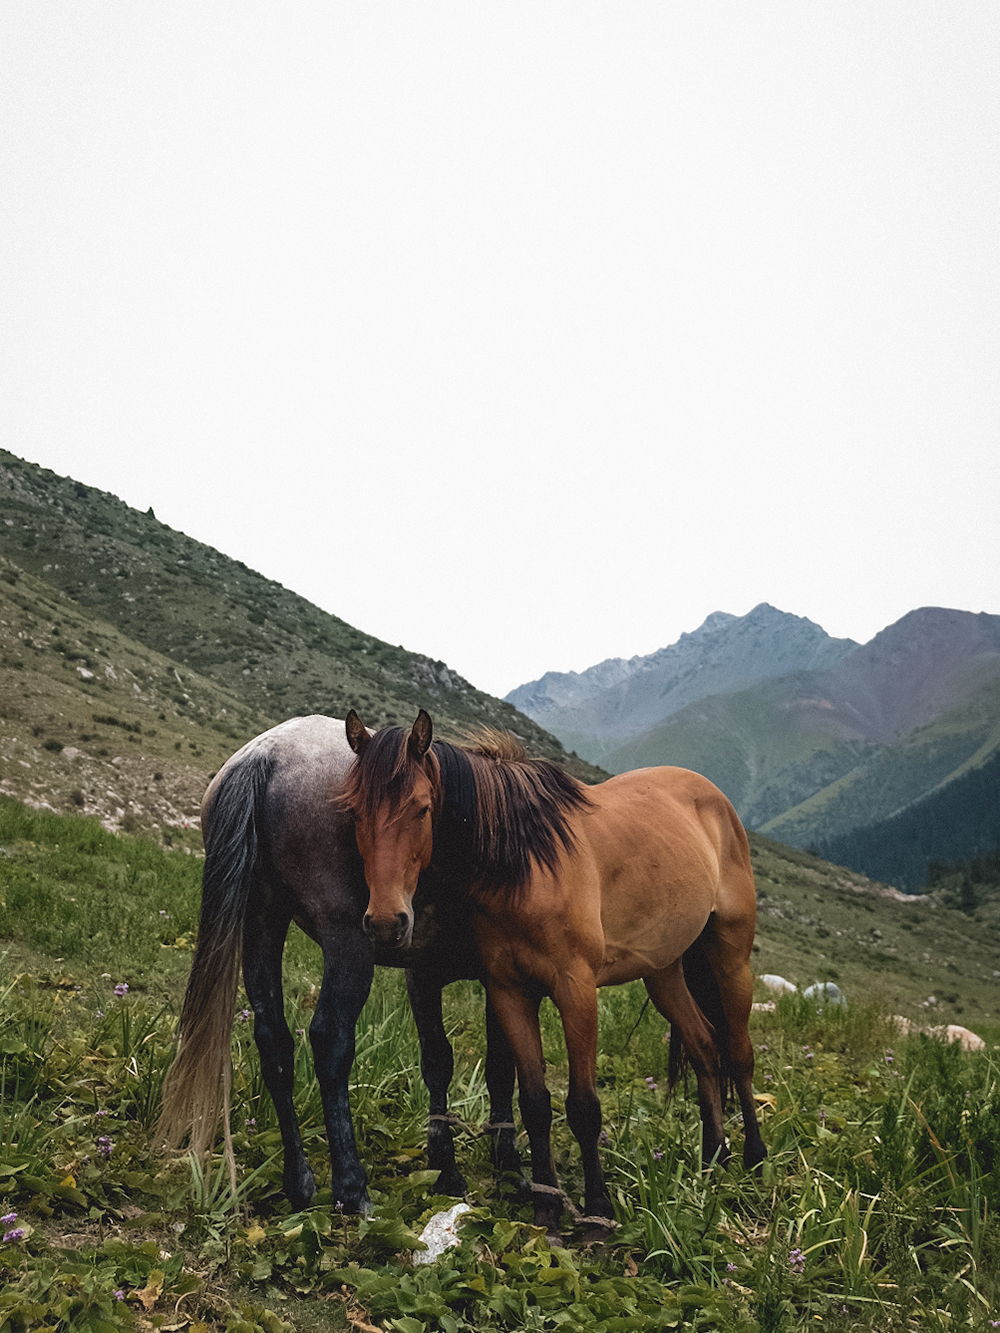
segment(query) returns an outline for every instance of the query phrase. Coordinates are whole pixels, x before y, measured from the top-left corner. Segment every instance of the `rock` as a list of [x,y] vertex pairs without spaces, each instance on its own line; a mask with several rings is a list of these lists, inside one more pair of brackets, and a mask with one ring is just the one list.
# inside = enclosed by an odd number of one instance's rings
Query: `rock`
[[414,1265],[424,1265],[436,1261],[445,1251],[458,1245],[461,1239],[457,1229],[457,1222],[462,1215],[471,1211],[470,1205],[460,1202],[448,1210],[434,1214],[421,1232],[420,1238],[427,1246],[426,1250],[414,1251],[413,1260]]
[[964,1051],[971,1052],[985,1050],[985,1043],[983,1039],[968,1029],[959,1025],[952,1024],[929,1029],[928,1034],[948,1043],[959,1043]]
[[808,987],[804,992],[805,998],[830,1005],[846,1007],[846,998],[838,986],[832,982],[818,982]]
[[797,986],[780,976],[775,974],[764,974],[759,979],[768,989],[780,994],[789,993],[797,993]]

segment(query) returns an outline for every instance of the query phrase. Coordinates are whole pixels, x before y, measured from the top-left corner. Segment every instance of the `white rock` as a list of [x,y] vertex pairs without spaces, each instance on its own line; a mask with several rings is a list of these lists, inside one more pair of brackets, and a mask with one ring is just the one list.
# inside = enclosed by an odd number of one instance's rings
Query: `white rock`
[[927,1029],[928,1034],[948,1043],[959,1043],[964,1051],[971,1052],[985,1050],[985,1043],[983,1039],[968,1029],[959,1025],[948,1025],[939,1027]]
[[422,1265],[434,1262],[447,1250],[458,1245],[461,1239],[457,1229],[458,1218],[472,1210],[468,1204],[461,1202],[449,1209],[433,1215],[420,1234],[420,1239],[427,1245],[427,1249],[414,1251],[413,1260],[414,1265]]
[[78,667],[77,670],[82,679],[86,680],[90,680],[94,679],[94,673],[88,669],[83,667]]
[[797,993],[797,986],[780,976],[775,974],[764,974],[759,979],[768,989],[778,993]]
[[818,982],[808,987],[804,992],[804,998],[831,1005],[846,1007],[846,998],[838,986],[832,982]]

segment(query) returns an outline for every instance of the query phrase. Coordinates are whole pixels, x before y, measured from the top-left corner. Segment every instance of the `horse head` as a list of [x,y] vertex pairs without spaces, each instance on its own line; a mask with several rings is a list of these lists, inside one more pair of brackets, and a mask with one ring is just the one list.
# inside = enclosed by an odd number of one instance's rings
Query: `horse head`
[[390,728],[371,736],[353,708],[346,717],[346,735],[358,761],[347,778],[343,800],[354,813],[357,847],[362,858],[370,897],[363,927],[375,946],[404,949],[411,943],[413,927],[413,899],[420,873],[428,867],[432,857],[434,819],[439,802],[440,788],[437,762],[431,750],[433,727],[431,718],[422,708],[408,736],[401,728]]

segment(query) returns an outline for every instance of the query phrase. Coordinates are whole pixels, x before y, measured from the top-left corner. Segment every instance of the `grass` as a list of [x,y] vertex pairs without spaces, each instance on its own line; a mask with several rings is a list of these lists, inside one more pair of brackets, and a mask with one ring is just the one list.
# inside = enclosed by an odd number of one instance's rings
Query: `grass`
[[[973,1057],[922,1036],[900,1040],[884,1006],[852,991],[850,1007],[819,1009],[795,996],[754,1017],[759,1105],[770,1155],[759,1175],[699,1168],[699,1120],[692,1092],[666,1098],[664,1026],[644,1005],[641,986],[603,991],[598,1069],[607,1140],[603,1151],[620,1225],[606,1246],[583,1248],[567,1219],[564,1248],[552,1250],[505,1184],[494,1180],[478,1125],[486,1118],[481,988],[470,982],[449,988],[445,1012],[455,1048],[459,1151],[474,1208],[460,1247],[435,1264],[414,1268],[408,1258],[429,1215],[454,1202],[435,1194],[434,1174],[423,1169],[426,1099],[401,975],[381,970],[360,1022],[351,1098],[376,1210],[367,1220],[339,1215],[330,1197],[320,1103],[306,1036],[319,973],[318,951],[297,933],[286,956],[287,1013],[296,1041],[296,1104],[320,1189],[313,1208],[293,1215],[281,1193],[280,1143],[272,1105],[262,1089],[251,1026],[238,1012],[234,1030],[234,1137],[241,1174],[235,1196],[220,1159],[204,1165],[150,1155],[150,1138],[186,971],[198,893],[198,860],[139,839],[109,835],[91,820],[29,811],[0,801],[0,898],[0,1208],[8,1241],[0,1243],[0,1330],[143,1329],[279,1333],[284,1329],[507,1330],[739,1329],[987,1329],[999,1315],[1000,1068],[995,1047]],[[566,1070],[556,1014],[544,1005],[543,1028],[556,1106],[554,1150],[564,1187],[579,1200],[579,1153],[560,1110]],[[738,1150],[742,1131],[732,1117],[729,1134]]]

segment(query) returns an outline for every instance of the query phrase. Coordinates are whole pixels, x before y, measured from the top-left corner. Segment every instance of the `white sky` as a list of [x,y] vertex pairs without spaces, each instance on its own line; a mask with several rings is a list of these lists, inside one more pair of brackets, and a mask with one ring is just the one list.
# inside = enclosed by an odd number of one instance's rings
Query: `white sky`
[[369,632],[444,660],[498,695],[537,675],[658,648],[718,608],[741,614],[763,599],[861,641],[919,604],[999,612],[1000,8],[994,3],[702,3],[378,3],[92,3],[4,0],[0,7],[0,440],[16,454],[104,489],[259,569]]

